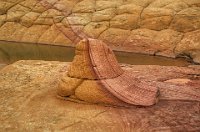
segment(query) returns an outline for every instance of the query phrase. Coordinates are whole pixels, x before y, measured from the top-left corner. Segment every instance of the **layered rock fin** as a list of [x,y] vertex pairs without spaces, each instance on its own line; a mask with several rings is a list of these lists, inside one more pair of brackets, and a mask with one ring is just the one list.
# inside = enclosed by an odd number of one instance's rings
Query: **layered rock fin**
[[[102,103],[121,106],[122,104],[133,105],[137,105],[148,106],[152,105],[156,103],[158,99],[158,90],[156,86],[149,83],[143,80],[136,79],[132,74],[135,74],[123,70],[118,63],[116,58],[112,50],[103,42],[99,40],[93,39],[85,39],[81,41],[76,45],[76,54],[73,61],[69,67],[67,77],[69,81],[66,82],[72,82],[72,84],[64,82],[60,82],[63,83],[59,85],[60,92],[64,91],[63,92],[64,94],[61,93],[58,95],[68,95],[66,96],[75,95],[79,99],[87,102],[94,103]],[[81,79],[83,81],[80,85]],[[71,80],[68,78],[72,78]],[[74,86],[67,86],[72,85]]]

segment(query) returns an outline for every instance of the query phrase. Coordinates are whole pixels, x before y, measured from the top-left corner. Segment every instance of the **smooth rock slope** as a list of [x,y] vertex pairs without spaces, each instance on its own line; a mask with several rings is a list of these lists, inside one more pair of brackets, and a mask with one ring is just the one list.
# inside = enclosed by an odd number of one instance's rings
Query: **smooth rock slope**
[[124,131],[128,132],[135,131],[141,131],[145,132],[154,131],[200,131],[200,87],[200,70],[199,66],[184,67],[168,66],[162,66],[150,65],[146,66],[138,65],[121,65],[121,68],[132,71],[135,78],[144,79],[157,85],[163,94],[160,101],[156,105],[149,107],[139,107],[133,106],[129,108],[123,107],[106,107],[102,105],[75,103],[63,100],[57,98],[56,89],[61,76],[65,74],[70,63],[65,62],[43,61],[36,60],[34,61],[19,61],[0,70],[0,131],[22,131],[75,131],[79,132],[86,131],[92,132],[96,131],[99,132],[110,131],[119,132]]

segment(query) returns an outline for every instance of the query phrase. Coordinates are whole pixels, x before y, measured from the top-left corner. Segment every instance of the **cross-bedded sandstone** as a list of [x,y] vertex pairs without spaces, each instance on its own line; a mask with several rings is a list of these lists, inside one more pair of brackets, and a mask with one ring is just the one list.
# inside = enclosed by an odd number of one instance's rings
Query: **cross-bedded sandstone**
[[[29,0],[4,0],[0,2],[0,40],[14,41],[21,42],[42,43],[56,45],[71,45],[75,46],[76,43],[83,38],[88,37],[96,39],[100,39],[107,43],[115,49],[142,53],[160,55],[170,57],[175,57],[181,55],[193,57],[195,62],[199,62],[199,44],[193,44],[196,42],[190,41],[189,44],[184,40],[187,39],[187,34],[192,34],[194,39],[199,39],[198,34],[193,34],[195,32],[199,33],[200,25],[200,4],[199,0],[169,0],[165,1],[159,0],[113,0],[111,1],[103,0]],[[190,46],[193,50],[187,49],[185,51],[185,45]],[[52,37],[46,37],[48,36],[54,36]]]
[[137,79],[132,76],[132,73],[122,70],[117,61],[111,49],[106,46],[106,44],[101,41],[93,39],[89,39],[87,40],[83,40],[78,43],[76,47],[76,54],[72,63],[68,69],[68,73],[62,78],[58,87],[58,94],[63,97],[76,99],[94,103],[100,103],[114,105],[118,105],[118,106],[131,104],[136,105],[142,105],[147,106],[155,104],[158,99],[158,90],[155,85],[151,85],[146,81]]
[[[68,101],[61,100],[56,97],[56,89],[60,79],[61,79],[61,75],[65,75],[71,63],[67,62],[33,60],[25,60],[23,61],[19,61],[7,66],[0,70],[0,120],[0,131],[34,131],[74,131],[81,132],[86,131],[90,132],[99,131],[112,131],[116,132],[129,131],[140,131],[144,132],[165,131],[199,131],[200,121],[200,68],[198,65],[187,67],[168,66],[148,65],[130,65],[124,64],[120,65],[122,69],[131,73],[134,78],[146,80],[150,83],[154,83],[160,90],[160,101],[155,105],[150,107],[132,106],[128,108],[120,107],[104,107],[103,105],[75,103]],[[114,101],[112,103],[117,103],[113,100],[107,100],[106,96],[102,96],[105,89],[94,89],[95,80],[88,80],[83,83],[84,86],[77,90],[76,93],[82,99],[90,101],[95,99],[93,98],[102,99],[103,102],[107,101]]]

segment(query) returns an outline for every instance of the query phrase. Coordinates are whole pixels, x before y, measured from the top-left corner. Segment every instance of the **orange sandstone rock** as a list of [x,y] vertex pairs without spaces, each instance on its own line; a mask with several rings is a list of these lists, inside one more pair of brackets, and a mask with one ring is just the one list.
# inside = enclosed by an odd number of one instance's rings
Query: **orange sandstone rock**
[[80,100],[92,103],[99,103],[122,106],[123,105],[138,105],[149,106],[155,104],[157,101],[158,94],[158,90],[156,86],[151,85],[146,81],[137,79],[131,74],[134,74],[123,70],[119,65],[112,51],[106,44],[101,41],[93,39],[89,39],[87,40],[83,40],[78,43],[76,47],[76,55],[73,61],[68,70],[68,73],[61,80],[58,87],[58,95],[64,97],[75,97]]

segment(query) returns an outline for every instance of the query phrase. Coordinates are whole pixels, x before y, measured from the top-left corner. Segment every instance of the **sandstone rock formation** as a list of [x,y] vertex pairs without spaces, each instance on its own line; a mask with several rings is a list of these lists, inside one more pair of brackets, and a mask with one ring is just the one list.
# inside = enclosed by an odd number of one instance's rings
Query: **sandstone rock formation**
[[[119,106],[141,105],[145,106],[149,106],[155,104],[158,100],[158,98],[165,99],[175,99],[182,100],[186,99],[199,101],[200,97],[198,91],[199,80],[194,84],[197,89],[187,88],[183,85],[193,85],[191,79],[183,78],[185,77],[162,80],[169,83],[167,89],[166,87],[160,88],[156,82],[152,82],[143,78],[135,78],[135,73],[128,70],[122,70],[118,64],[112,51],[101,41],[93,39],[88,40],[83,40],[78,43],[76,49],[76,54],[72,63],[69,67],[68,70],[61,79],[61,80],[58,86],[58,95],[64,99],[76,101],[83,101],[91,103],[103,104]],[[163,73],[165,76],[171,73]],[[158,97],[159,93],[158,90],[160,90],[160,97]],[[174,84],[178,86],[175,86],[169,84]]]
[[[200,21],[200,0],[114,0],[110,1],[106,0],[8,0],[10,1],[4,0],[0,2],[0,40],[24,42],[40,43],[58,45],[75,45],[81,38],[90,37],[102,40],[109,44],[112,48],[134,52],[159,55],[171,57],[182,55],[193,57],[195,62],[199,62],[199,41],[195,42],[191,41],[189,45],[185,40],[189,33],[195,39],[199,39]],[[188,49],[184,48],[191,45],[197,45]]]
[[[82,131],[92,132],[96,131],[101,132],[109,131],[113,132],[132,131],[148,132],[163,131],[200,131],[200,92],[199,88],[200,82],[200,67],[198,66],[185,67],[146,65],[120,65],[123,70],[128,70],[136,79],[143,79],[151,83],[155,83],[160,90],[160,100],[156,105],[149,107],[133,106],[128,108],[120,107],[105,107],[101,105],[74,103],[70,101],[61,100],[56,97],[56,89],[61,76],[65,76],[68,68],[71,63],[63,62],[30,60],[28,61],[19,61],[0,70],[0,127],[0,131],[24,132],[47,131],[69,131],[84,132]],[[93,88],[89,88],[93,94],[90,94],[91,98],[98,97],[99,99],[99,94],[96,94]],[[87,85],[87,81],[84,83]]]
[[76,54],[72,63],[69,68],[67,75],[64,76],[60,83],[58,87],[58,94],[63,97],[70,98],[76,98],[88,102],[101,103],[115,105],[119,106],[123,104],[122,102],[130,104],[147,106],[155,104],[158,99],[158,90],[156,86],[152,85],[145,81],[134,78],[131,73],[122,70],[117,61],[115,57],[113,52],[108,48],[106,44],[101,41],[93,39],[86,39],[79,42],[76,47]]

